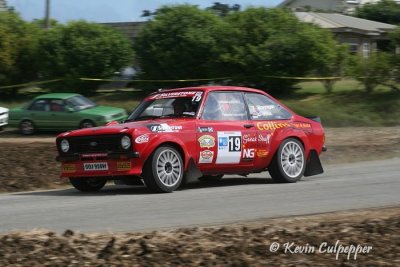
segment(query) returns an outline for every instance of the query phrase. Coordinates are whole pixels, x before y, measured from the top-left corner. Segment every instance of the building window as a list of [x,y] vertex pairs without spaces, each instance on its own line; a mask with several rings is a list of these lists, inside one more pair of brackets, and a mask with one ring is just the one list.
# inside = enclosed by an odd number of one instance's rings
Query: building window
[[362,52],[362,54],[364,58],[368,58],[370,53],[370,44],[368,43],[363,43]]
[[350,54],[357,54],[358,50],[358,44],[356,43],[348,43],[349,47],[349,50]]

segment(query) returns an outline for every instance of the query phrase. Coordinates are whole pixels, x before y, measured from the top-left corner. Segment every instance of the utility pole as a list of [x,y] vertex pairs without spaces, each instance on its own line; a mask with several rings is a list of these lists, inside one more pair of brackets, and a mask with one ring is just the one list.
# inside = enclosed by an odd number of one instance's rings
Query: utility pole
[[45,25],[44,25],[46,29],[49,29],[50,27],[50,0],[46,0],[45,9]]

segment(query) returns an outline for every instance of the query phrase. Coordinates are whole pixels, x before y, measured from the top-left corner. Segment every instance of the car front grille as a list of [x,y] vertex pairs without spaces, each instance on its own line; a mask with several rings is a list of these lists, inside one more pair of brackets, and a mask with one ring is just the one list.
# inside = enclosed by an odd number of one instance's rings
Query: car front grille
[[102,152],[119,152],[124,150],[120,147],[120,142],[122,135],[100,135],[98,136],[88,136],[76,137],[68,138],[71,146],[70,153],[81,153]]

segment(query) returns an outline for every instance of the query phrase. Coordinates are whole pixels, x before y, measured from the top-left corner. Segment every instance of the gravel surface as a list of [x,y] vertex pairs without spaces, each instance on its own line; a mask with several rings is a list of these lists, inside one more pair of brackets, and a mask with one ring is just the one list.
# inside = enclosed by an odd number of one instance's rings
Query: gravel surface
[[[400,266],[400,207],[384,209],[346,212],[309,216],[274,219],[239,224],[208,227],[196,227],[165,231],[156,231],[144,233],[100,234],[80,234],[67,229],[62,235],[44,230],[36,230],[28,232],[15,232],[0,235],[0,266]],[[275,251],[277,243],[280,247]]]

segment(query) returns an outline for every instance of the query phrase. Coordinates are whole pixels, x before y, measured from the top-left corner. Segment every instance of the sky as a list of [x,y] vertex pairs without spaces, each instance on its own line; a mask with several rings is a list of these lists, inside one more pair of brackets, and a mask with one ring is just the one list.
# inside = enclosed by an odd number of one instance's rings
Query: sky
[[[148,10],[153,11],[164,5],[184,4],[186,3],[196,5],[202,8],[212,6],[214,2],[218,2],[231,5],[235,4],[239,4],[242,9],[251,6],[257,7],[261,6],[266,7],[273,7],[284,1],[282,0],[220,0],[194,0],[190,1],[172,0],[51,0],[50,11],[51,18],[55,19],[61,23],[65,23],[72,20],[82,19],[93,22],[127,22],[148,20],[140,16],[143,10]],[[7,4],[15,8],[25,20],[31,21],[34,19],[43,18],[45,11],[45,4],[46,0],[6,0]]]

